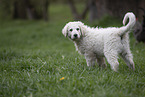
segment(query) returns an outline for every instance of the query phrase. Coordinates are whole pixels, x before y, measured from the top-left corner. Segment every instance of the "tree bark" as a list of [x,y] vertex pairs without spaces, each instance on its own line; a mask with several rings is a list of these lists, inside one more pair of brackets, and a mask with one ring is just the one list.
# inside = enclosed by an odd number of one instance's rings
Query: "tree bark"
[[68,0],[68,3],[69,5],[74,18],[74,20],[80,20],[85,19],[86,16],[89,8],[89,6],[88,2],[86,2],[86,6],[83,12],[81,13],[83,14],[80,14],[78,13],[76,8],[75,5],[74,1],[72,0]]
[[26,19],[27,17],[24,3],[24,0],[20,1],[22,2],[15,1],[13,4],[14,7],[13,16],[14,19],[19,19],[17,18]]
[[89,4],[90,2],[89,7],[89,18],[90,22],[91,22],[97,18],[98,17],[97,12],[96,0],[90,0]]
[[40,0],[42,1],[37,0],[37,2],[32,2],[32,0],[16,0],[13,5],[14,6],[13,17],[15,19],[30,19],[30,20],[34,19],[38,20],[36,19],[44,19],[46,22],[48,19],[48,11],[49,1],[47,0]]
[[68,0],[68,3],[72,12],[74,19],[75,20],[79,20],[80,19],[80,15],[78,13],[73,0]]
[[43,0],[43,5],[42,3],[43,9],[42,8],[43,12],[43,17],[45,21],[48,21],[49,18],[48,15],[49,17],[48,12],[49,1],[47,0]]

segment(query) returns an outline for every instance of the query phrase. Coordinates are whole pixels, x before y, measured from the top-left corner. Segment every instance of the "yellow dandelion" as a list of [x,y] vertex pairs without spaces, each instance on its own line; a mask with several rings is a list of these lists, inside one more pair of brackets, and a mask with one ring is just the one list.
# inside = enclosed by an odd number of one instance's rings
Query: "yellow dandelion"
[[60,79],[60,80],[64,80],[64,77],[63,77],[61,78]]

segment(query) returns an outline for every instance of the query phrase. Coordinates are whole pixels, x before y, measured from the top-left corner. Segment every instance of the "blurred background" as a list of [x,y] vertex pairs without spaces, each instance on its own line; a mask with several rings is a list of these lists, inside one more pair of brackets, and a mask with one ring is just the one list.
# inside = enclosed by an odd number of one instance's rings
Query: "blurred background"
[[[36,51],[40,49],[47,50],[56,50],[60,51],[64,50],[65,52],[64,48],[68,51],[75,51],[75,49],[73,43],[72,44],[62,35],[61,31],[67,22],[73,21],[75,20],[79,20],[83,22],[87,25],[93,27],[99,26],[100,27],[107,27],[111,26],[117,27],[122,26],[122,21],[123,17],[126,13],[130,11],[134,13],[138,19],[140,23],[141,24],[144,19],[143,16],[145,17],[145,0],[0,0],[0,46],[2,51],[8,48],[18,51],[23,49],[24,51],[31,50]],[[131,45],[132,47],[135,42],[135,38],[134,38],[132,33],[130,34],[131,38]],[[142,27],[136,30],[138,32],[143,29],[144,29],[145,21],[142,25]],[[143,36],[145,35],[141,35],[139,36]]]
[[[145,0],[0,0],[0,20],[7,19],[23,19],[28,20],[26,19],[33,20],[38,20],[42,19],[46,21],[49,21],[53,16],[51,12],[50,11],[51,7],[54,10],[56,10],[56,14],[58,9],[57,10],[58,5],[63,5],[61,6],[65,8],[71,13],[71,17],[75,20],[83,20],[87,19],[90,22],[94,21],[95,19],[99,19],[106,14],[109,15],[117,17],[122,18],[126,12],[130,11],[134,12],[136,16],[140,19],[142,19],[142,14],[143,16],[144,12],[138,9],[141,8],[145,9]],[[66,13],[66,10],[65,10],[61,12],[64,12],[58,14],[64,14]],[[59,15],[57,17],[60,19],[61,19],[61,17],[59,18]]]

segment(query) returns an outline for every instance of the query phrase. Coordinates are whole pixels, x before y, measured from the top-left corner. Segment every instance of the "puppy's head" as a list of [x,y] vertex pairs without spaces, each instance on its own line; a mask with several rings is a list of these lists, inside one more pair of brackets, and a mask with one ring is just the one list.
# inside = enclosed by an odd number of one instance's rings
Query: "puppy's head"
[[69,38],[74,41],[80,39],[81,38],[83,34],[83,31],[84,27],[83,29],[84,24],[83,23],[78,21],[79,22],[71,22],[67,23],[63,29],[62,28],[62,32],[64,36]]

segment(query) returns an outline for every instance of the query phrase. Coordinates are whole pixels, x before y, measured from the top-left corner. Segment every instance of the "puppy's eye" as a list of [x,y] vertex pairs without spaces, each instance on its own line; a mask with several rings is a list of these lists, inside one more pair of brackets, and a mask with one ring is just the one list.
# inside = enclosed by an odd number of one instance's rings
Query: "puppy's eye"
[[78,31],[79,29],[80,28],[75,29]]
[[70,29],[71,33],[73,30],[74,29]]

